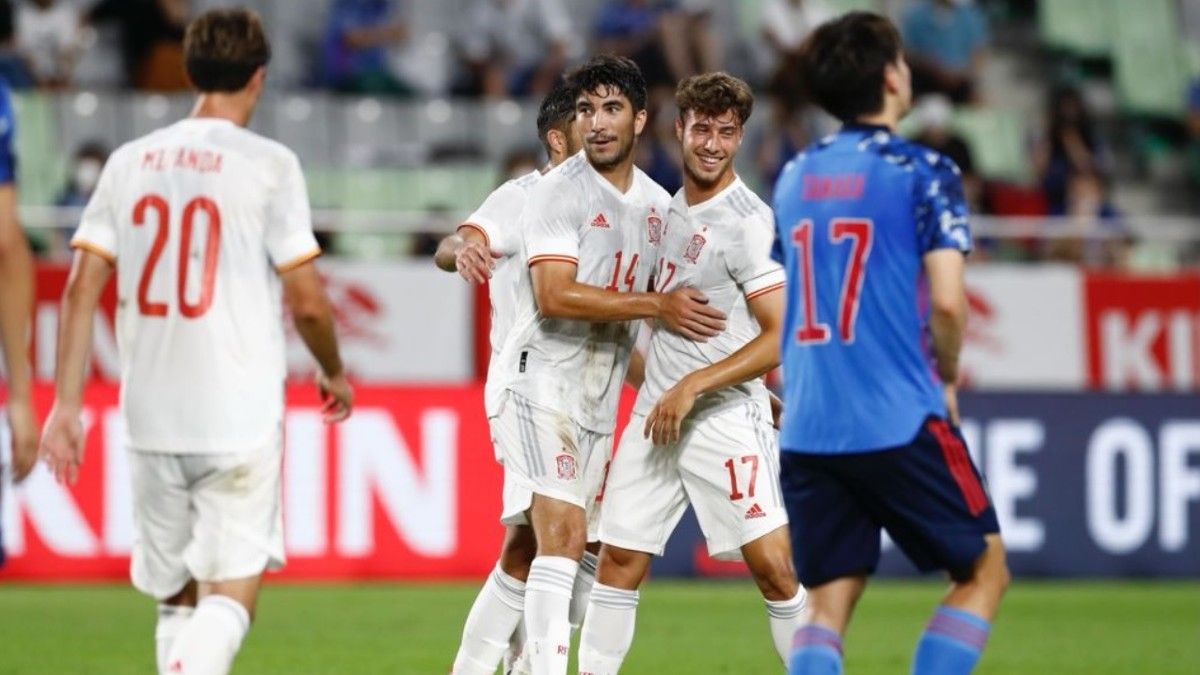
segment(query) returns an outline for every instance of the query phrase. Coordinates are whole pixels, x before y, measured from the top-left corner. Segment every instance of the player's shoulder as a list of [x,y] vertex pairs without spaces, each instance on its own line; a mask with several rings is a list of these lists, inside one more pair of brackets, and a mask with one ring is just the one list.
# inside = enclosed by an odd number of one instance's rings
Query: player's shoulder
[[535,170],[521,176],[508,180],[500,187],[525,192],[529,191],[543,178],[543,174],[539,170]]
[[773,211],[764,201],[739,178],[722,194],[719,206],[724,217],[718,219],[718,222],[738,232],[742,232],[747,228],[759,228],[774,229]]
[[581,189],[588,168],[586,156],[581,152],[568,158],[535,181],[529,186],[529,190],[532,194],[553,195],[557,191],[565,189]]
[[961,175],[960,169],[954,161],[944,154],[933,149],[892,133],[877,132],[877,138],[871,139],[871,149],[878,153],[888,163],[913,173],[921,180],[926,181],[945,178],[950,176],[957,177]]
[[670,193],[639,168],[634,167],[634,178],[638,183],[648,201],[656,205],[661,205],[665,208],[671,203],[673,198]]

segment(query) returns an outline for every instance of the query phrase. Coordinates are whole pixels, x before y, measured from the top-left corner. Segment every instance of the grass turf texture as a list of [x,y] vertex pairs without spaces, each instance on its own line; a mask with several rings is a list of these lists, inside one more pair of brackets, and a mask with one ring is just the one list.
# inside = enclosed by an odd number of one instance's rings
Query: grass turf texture
[[[1099,675],[1125,673],[1200,674],[1200,582],[1077,583],[1018,581],[1010,591],[977,674],[1042,673]],[[236,675],[267,673],[374,673],[435,674],[448,672],[464,619],[477,588],[474,584],[410,585],[300,586],[278,584],[267,586],[257,621],[233,669]],[[154,604],[124,586],[45,586],[7,584],[0,587],[0,674],[152,673]],[[653,581],[644,588],[634,646],[623,671],[630,673],[726,673],[744,675],[781,672],[770,644],[764,610],[750,583]],[[846,642],[848,674],[907,673],[910,651],[942,589],[937,584],[887,581],[870,586]]]

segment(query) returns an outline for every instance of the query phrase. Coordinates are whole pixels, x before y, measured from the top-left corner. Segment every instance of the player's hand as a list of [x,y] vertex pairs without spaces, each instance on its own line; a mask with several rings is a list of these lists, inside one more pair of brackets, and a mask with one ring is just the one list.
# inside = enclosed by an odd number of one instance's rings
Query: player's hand
[[353,402],[353,391],[344,374],[339,374],[332,377],[321,374],[317,376],[317,384],[323,405],[322,410],[324,420],[327,424],[338,423],[348,418],[351,414]]
[[84,446],[84,432],[79,409],[72,407],[63,407],[56,403],[52,409],[44,425],[40,447],[41,457],[58,482],[64,484],[74,484],[77,480],[83,460]]
[[677,442],[680,437],[680,431],[682,423],[694,406],[698,393],[685,378],[669,390],[665,392],[649,413],[644,428],[644,436],[651,439],[655,445],[665,445]]
[[699,290],[692,288],[680,288],[667,294],[658,318],[664,322],[670,330],[694,341],[704,342],[710,337],[715,337],[725,330],[725,313],[708,305],[708,298]]
[[36,417],[30,402],[10,399],[6,404],[8,424],[11,433],[12,445],[13,479],[17,484],[26,478],[35,466],[38,454],[39,434]]
[[494,259],[499,256],[482,243],[475,241],[467,241],[455,252],[455,266],[461,276],[470,283],[485,283],[491,276],[495,266]]
[[948,418],[951,424],[958,427],[960,424],[960,419],[957,395],[957,387],[953,384],[943,384],[943,394]]
[[769,392],[768,393],[772,417],[772,426],[777,430],[781,429],[781,422],[784,410],[784,405],[782,399],[773,393]]

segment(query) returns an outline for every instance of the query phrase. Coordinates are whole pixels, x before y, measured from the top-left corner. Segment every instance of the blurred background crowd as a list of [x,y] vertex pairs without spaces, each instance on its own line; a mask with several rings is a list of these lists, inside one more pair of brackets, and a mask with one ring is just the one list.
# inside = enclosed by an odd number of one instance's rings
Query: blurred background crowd
[[533,123],[539,98],[565,69],[596,52],[621,53],[639,62],[651,87],[651,123],[639,146],[639,166],[671,192],[680,186],[680,164],[673,133],[673,89],[679,78],[721,68],[749,80],[760,95],[738,163],[741,176],[766,198],[783,164],[799,149],[834,128],[833,121],[810,106],[793,61],[812,27],[850,9],[868,9],[892,15],[903,32],[918,98],[902,132],[947,154],[959,163],[978,220],[979,258],[1005,261],[1060,260],[1096,267],[1162,269],[1195,262],[1200,225],[1200,0],[248,0],[0,0],[0,74],[14,91],[22,214],[42,255],[63,256],[77,208],[86,202],[108,153],[116,145],[187,114],[190,104],[182,68],[181,35],[190,16],[215,6],[245,4],[260,12],[274,41],[269,86],[252,128],[291,146],[301,157],[326,243],[336,254],[364,259],[429,254],[438,235],[451,230],[497,183],[541,164]]

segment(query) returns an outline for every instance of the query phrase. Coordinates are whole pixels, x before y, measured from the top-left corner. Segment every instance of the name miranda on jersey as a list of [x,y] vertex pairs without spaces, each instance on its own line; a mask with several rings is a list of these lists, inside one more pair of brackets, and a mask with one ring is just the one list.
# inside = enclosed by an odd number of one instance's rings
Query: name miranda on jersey
[[203,174],[220,172],[222,167],[222,153],[204,149],[181,148],[177,148],[148,150],[144,153],[140,168],[144,170],[161,171],[172,169],[191,170]]

